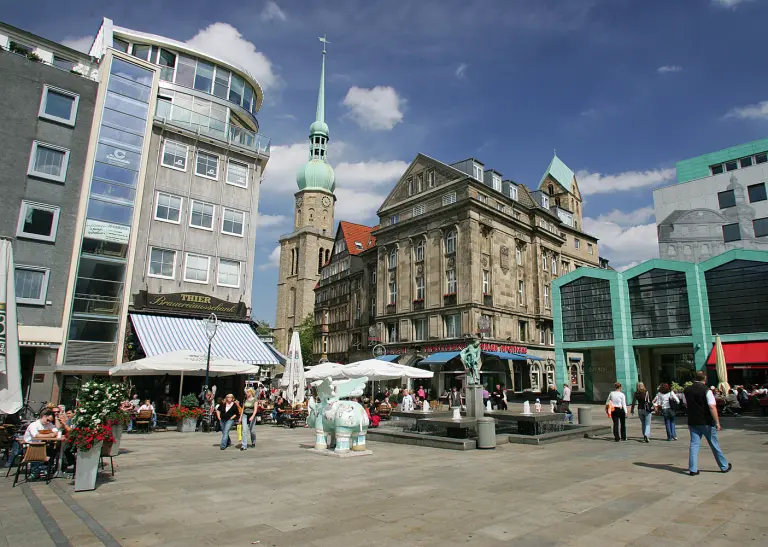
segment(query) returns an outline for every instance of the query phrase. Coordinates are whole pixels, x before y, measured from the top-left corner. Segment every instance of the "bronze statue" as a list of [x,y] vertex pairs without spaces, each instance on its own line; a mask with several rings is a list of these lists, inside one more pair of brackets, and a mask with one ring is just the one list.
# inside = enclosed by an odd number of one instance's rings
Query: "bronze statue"
[[480,340],[475,339],[468,346],[461,351],[460,357],[466,372],[467,385],[470,386],[476,385],[477,386],[481,385],[479,373],[482,365],[481,356]]

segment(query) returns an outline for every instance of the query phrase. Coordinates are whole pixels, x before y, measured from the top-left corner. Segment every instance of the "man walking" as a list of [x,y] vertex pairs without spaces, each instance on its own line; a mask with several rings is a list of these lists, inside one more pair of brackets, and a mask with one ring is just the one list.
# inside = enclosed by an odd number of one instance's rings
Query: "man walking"
[[568,383],[563,383],[563,392],[561,402],[561,412],[566,413],[568,422],[573,422],[573,415],[570,409],[571,393],[571,389]]
[[220,446],[220,450],[225,450],[231,443],[229,433],[235,422],[239,418],[241,411],[239,404],[236,402],[233,394],[228,394],[223,402],[216,407],[216,415],[221,425],[222,435]]
[[721,430],[720,420],[718,415],[715,397],[706,385],[706,373],[702,371],[696,371],[696,382],[683,390],[687,407],[688,424],[690,433],[689,466],[688,475],[693,476],[698,475],[698,455],[702,436],[704,436],[709,444],[721,472],[726,473],[732,469],[732,465],[727,461],[718,443],[717,432]]

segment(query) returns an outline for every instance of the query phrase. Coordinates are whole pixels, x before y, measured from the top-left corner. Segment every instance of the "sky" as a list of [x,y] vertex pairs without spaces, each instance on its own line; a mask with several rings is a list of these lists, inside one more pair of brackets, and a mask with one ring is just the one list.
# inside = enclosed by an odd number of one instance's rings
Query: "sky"
[[5,22],[79,49],[87,49],[104,16],[117,25],[185,41],[245,66],[261,83],[266,97],[258,116],[262,133],[272,138],[272,153],[262,181],[257,234],[252,316],[274,322],[279,235],[292,231],[295,173],[308,157],[308,129],[315,115],[322,46],[316,38],[327,33],[326,120],[330,128],[329,160],[336,172],[336,219],[377,225],[376,211],[413,158],[421,152],[449,164],[473,156],[509,178],[535,188],[555,151],[576,173],[583,197],[584,229],[599,238],[599,252],[619,270],[659,255],[651,190],[674,183],[676,161],[768,136],[768,71],[760,68],[758,52],[768,14],[768,0],[397,0],[254,1],[221,4],[196,0],[77,1],[61,11],[59,0],[40,0],[34,3],[16,2],[2,10]]

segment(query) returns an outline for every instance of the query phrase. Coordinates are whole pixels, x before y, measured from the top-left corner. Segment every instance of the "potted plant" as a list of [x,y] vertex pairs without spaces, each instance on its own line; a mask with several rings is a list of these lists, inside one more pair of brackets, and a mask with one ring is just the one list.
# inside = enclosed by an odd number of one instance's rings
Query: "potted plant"
[[106,388],[107,399],[105,403],[106,407],[105,423],[112,427],[114,442],[110,445],[109,456],[117,456],[119,453],[122,434],[131,419],[131,414],[132,406],[129,400],[130,386],[126,383],[109,383]]
[[181,432],[195,432],[197,420],[204,413],[200,407],[197,398],[193,393],[183,396],[179,405],[174,405],[169,409],[168,416],[177,420],[177,429]]

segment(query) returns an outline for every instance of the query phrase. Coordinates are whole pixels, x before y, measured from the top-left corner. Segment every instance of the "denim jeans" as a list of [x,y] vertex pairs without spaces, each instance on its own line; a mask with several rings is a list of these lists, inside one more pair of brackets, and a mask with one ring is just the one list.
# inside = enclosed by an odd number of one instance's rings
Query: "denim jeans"
[[8,459],[5,465],[6,468],[10,468],[15,459],[21,452],[21,446],[18,441],[14,439],[11,446],[9,453]]
[[246,450],[249,444],[255,448],[256,437],[253,428],[253,416],[250,417],[246,414],[243,415],[242,432],[242,449]]
[[701,441],[701,437],[704,436],[708,442],[717,463],[721,470],[724,471],[728,469],[728,462],[723,453],[718,443],[716,427],[707,425],[689,426],[690,438],[689,459],[689,471],[694,472],[698,472],[698,457]]
[[645,409],[641,408],[638,411],[638,416],[641,422],[642,429],[642,433],[644,437],[650,438],[651,434],[651,426],[652,412],[647,412]]
[[231,444],[231,441],[229,437],[229,433],[232,428],[235,424],[235,419],[231,419],[221,422],[222,434],[221,442],[220,444],[221,448],[225,448]]
[[675,412],[670,409],[664,409],[663,412],[667,437],[667,441],[677,437],[676,433],[675,420]]

